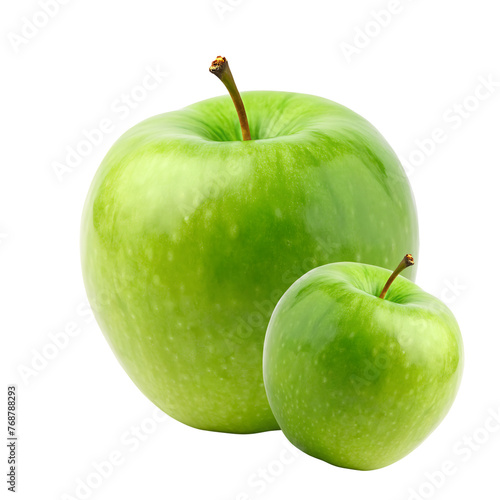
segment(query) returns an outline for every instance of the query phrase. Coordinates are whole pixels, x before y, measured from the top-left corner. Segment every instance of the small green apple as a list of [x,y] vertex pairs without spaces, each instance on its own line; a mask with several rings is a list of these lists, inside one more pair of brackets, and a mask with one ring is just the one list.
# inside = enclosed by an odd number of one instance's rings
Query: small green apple
[[272,316],[265,339],[263,363],[265,386],[271,408],[283,432],[291,442],[308,454],[338,466],[362,470],[381,468],[401,459],[421,443],[436,427],[448,412],[458,390],[463,366],[463,350],[460,330],[452,313],[443,303],[403,277],[394,278],[411,260],[407,255],[393,274],[383,268],[357,263],[333,263],[314,269],[295,282],[280,300]]
[[417,216],[409,183],[395,154],[375,128],[357,114],[324,98],[284,92],[250,92],[242,94],[249,117],[243,116],[242,102],[231,78],[226,82],[235,100],[237,114],[229,96],[203,101],[181,110],[152,117],[129,130],[110,148],[93,181],[83,210],[81,244],[83,276],[89,300],[102,331],[125,370],[144,394],[169,415],[196,428],[230,432],[256,432],[279,428],[266,398],[262,374],[262,353],[266,327],[276,303],[292,282],[310,269],[329,262],[348,260],[387,266],[395,266],[407,247],[418,247]]

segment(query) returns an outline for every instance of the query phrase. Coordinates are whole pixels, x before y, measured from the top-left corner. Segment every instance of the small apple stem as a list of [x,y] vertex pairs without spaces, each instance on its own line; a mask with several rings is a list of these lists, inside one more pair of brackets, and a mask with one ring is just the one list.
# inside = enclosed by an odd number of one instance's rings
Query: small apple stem
[[387,281],[379,297],[382,299],[384,299],[389,288],[399,274],[405,269],[415,264],[414,259],[411,254],[406,254],[404,257]]
[[238,116],[241,128],[243,141],[251,140],[250,132],[246,112],[239,92],[231,72],[226,58],[221,56],[217,56],[210,66],[209,71],[220,79],[228,91],[234,103]]

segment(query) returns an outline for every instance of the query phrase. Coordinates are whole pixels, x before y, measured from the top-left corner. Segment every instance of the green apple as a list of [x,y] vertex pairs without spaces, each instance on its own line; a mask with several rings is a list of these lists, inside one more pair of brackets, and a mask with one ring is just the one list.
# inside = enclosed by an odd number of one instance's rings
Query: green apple
[[[460,331],[453,314],[442,302],[403,277],[395,277],[405,264],[401,264],[388,280],[390,272],[379,267],[356,263],[333,263],[314,269],[295,282],[280,300],[271,318],[265,339],[263,369],[266,390],[273,413],[287,438],[300,449],[313,456],[335,465],[352,469],[369,470],[384,467],[402,458],[419,445],[436,427],[448,412],[457,392],[463,368],[463,349]],[[387,282],[381,295],[382,286]]]
[[198,428],[239,433],[264,431],[279,428],[267,401],[262,374],[262,354],[266,327],[276,303],[293,281],[312,268],[334,261],[361,261],[386,267],[395,265],[406,248],[418,246],[417,217],[409,183],[395,153],[372,125],[345,107],[320,97],[284,92],[249,92],[243,94],[252,140],[243,140],[237,114],[229,96],[210,99],[179,110],[150,118],[125,133],[112,147],[96,173],[84,207],[81,234],[81,255],[84,280],[89,300],[99,324],[114,353],[135,384],[155,404],[177,420]]

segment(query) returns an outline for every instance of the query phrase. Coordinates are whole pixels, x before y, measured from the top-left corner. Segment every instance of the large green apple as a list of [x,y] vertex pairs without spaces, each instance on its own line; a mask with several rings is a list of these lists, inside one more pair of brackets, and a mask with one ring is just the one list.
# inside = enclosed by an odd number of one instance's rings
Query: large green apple
[[455,397],[461,378],[463,363],[463,349],[460,331],[452,313],[443,303],[403,277],[396,278],[383,299],[378,296],[391,272],[378,267],[355,263],[334,263],[312,270],[293,284],[280,300],[272,316],[266,335],[264,351],[264,380],[269,402],[277,420],[288,439],[306,453],[338,466],[363,470],[380,468],[399,460],[421,443],[445,416]]
[[264,431],[279,428],[266,399],[262,373],[262,351],[267,324],[276,303],[291,283],[309,269],[333,261],[361,261],[387,267],[397,264],[399,255],[418,246],[417,220],[413,198],[405,173],[391,148],[373,126],[353,112],[324,98],[285,92],[249,92],[243,94],[253,140],[242,141],[237,115],[229,96],[202,101],[181,110],[153,117],[128,130],[112,147],[95,176],[84,208],[81,238],[82,267],[86,289],[97,320],[120,363],[141,391],[166,413],[187,424],[204,429],[242,433]]

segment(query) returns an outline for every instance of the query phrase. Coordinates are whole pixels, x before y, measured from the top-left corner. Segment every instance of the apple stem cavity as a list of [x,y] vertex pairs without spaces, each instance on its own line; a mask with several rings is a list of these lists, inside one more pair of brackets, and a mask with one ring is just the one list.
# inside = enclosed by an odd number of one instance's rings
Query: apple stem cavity
[[399,274],[406,268],[411,266],[415,263],[414,259],[411,254],[406,254],[395,270],[393,272],[387,281],[379,297],[379,298],[384,299],[391,285]]
[[233,77],[226,58],[221,56],[217,56],[210,66],[209,71],[220,79],[228,91],[234,103],[238,116],[241,128],[243,141],[251,140],[250,132],[246,113],[242,99]]

